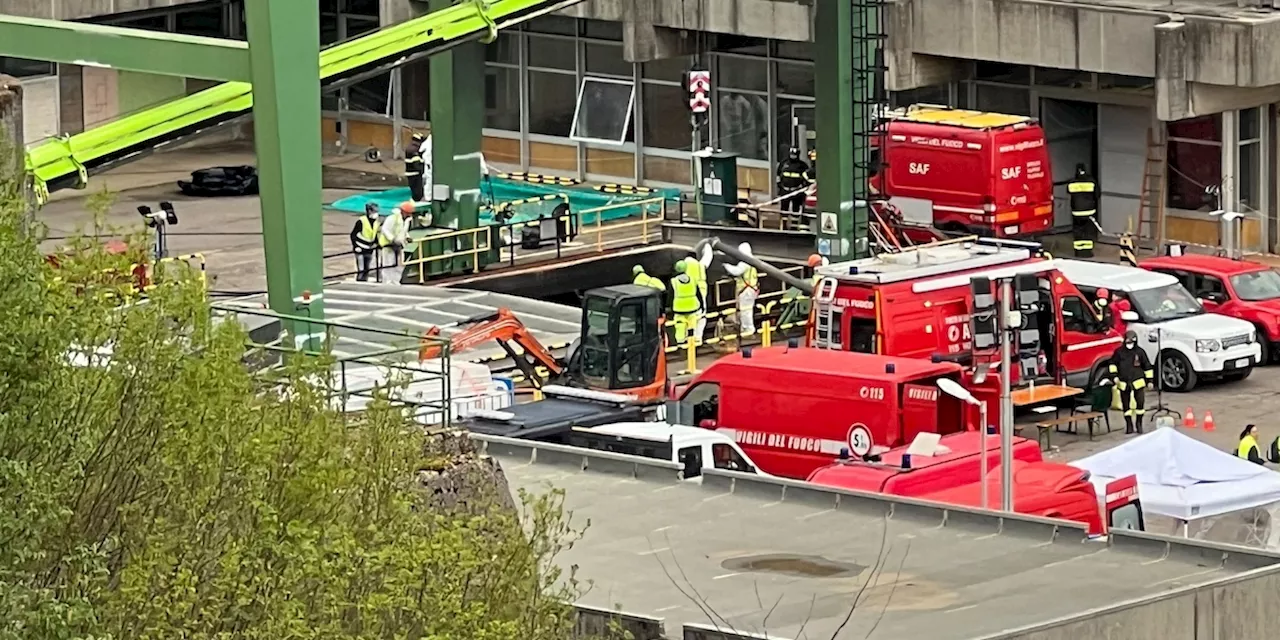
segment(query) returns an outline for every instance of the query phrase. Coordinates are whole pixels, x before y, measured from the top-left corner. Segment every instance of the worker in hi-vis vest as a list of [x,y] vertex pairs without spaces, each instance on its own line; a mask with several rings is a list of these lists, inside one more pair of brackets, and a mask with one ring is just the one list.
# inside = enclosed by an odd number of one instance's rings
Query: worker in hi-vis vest
[[[754,317],[754,309],[759,290],[758,285],[758,273],[756,268],[744,262],[739,262],[735,264],[725,264],[725,270],[736,280],[737,306],[741,335],[750,335],[755,332]],[[739,252],[749,258],[753,256],[750,244],[744,241],[738,247]]]
[[374,258],[377,249],[380,228],[382,223],[377,203],[366,203],[366,215],[359,218],[356,222],[350,234],[353,252],[357,261],[357,281],[367,281],[373,266]]
[[[697,285],[703,302],[703,307],[694,326],[694,336],[699,344],[703,343],[707,321],[707,316],[710,310],[710,301],[708,288],[707,271],[713,261],[713,253],[709,245],[703,247],[701,255],[686,257],[681,260],[685,265],[685,271]],[[677,271],[679,271],[679,264],[677,263]]]
[[1260,465],[1264,464],[1257,439],[1258,435],[1258,430],[1255,424],[1247,424],[1241,433],[1236,454],[1239,458],[1253,462]]
[[703,314],[705,307],[700,290],[696,282],[687,272],[686,261],[676,262],[677,275],[671,281],[673,318],[675,323],[675,334],[677,343],[684,343],[687,339],[690,328],[696,327],[698,316]]
[[1075,175],[1067,186],[1072,217],[1074,255],[1079,258],[1090,258],[1094,256],[1094,244],[1099,235],[1096,217],[1099,198],[1097,183],[1082,164],[1077,164]]
[[632,284],[640,286],[646,286],[657,290],[661,292],[665,292],[666,288],[664,283],[660,279],[647,274],[643,266],[638,264],[633,267],[633,273],[634,277]]

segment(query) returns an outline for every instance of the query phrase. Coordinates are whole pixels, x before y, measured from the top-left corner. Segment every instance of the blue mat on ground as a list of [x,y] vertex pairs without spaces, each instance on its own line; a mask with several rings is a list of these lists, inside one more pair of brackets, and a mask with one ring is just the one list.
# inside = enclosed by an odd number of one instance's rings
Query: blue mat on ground
[[[632,206],[621,206],[599,211],[593,209],[621,203],[649,201],[659,198],[674,200],[679,198],[679,189],[655,189],[653,194],[612,194],[596,191],[588,186],[566,186],[546,185],[495,177],[491,177],[481,188],[483,201],[487,204],[518,201],[550,195],[564,194],[568,198],[571,211],[581,213],[580,224],[594,224],[597,217],[610,221],[639,215],[643,209],[652,213],[660,210],[660,205],[654,202]],[[329,208],[362,215],[368,202],[376,203],[385,215],[393,211],[402,203],[410,200],[410,190],[405,187],[350,196],[332,203]],[[514,222],[530,220],[550,215],[561,199],[551,199],[522,203],[514,206]],[[486,209],[481,212],[481,224],[493,223],[492,209]]]

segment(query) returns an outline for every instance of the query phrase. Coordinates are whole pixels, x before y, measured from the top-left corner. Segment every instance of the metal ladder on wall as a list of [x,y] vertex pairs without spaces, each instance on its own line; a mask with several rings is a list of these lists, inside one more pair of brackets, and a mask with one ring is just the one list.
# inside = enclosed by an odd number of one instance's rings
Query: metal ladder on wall
[[1147,133],[1146,156],[1136,227],[1133,231],[1137,237],[1139,246],[1159,253],[1165,238],[1165,190],[1167,182],[1167,145],[1162,132],[1155,129],[1149,129]]
[[[872,147],[885,148],[885,129],[878,126],[879,116],[888,106],[887,81],[887,67],[884,53],[887,34],[884,29],[886,0],[852,0],[852,85],[854,128],[854,165],[866,178],[854,184],[854,197],[869,203],[867,214],[867,236],[865,241],[869,247],[875,242],[882,251],[893,251],[884,238],[877,238],[884,226],[875,210],[874,197],[869,178],[878,168],[872,158]],[[863,238],[850,238],[855,244]]]
[[836,332],[836,322],[834,308],[834,298],[839,282],[834,278],[823,278],[816,289],[813,302],[815,310],[814,346],[818,348],[839,349],[838,336]]

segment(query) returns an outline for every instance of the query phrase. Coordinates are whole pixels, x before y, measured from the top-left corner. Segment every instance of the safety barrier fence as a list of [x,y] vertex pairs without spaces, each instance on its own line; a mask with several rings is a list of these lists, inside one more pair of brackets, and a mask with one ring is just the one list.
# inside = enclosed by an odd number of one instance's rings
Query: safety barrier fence
[[675,205],[668,207],[666,221],[687,224],[728,224],[733,226],[769,230],[796,231],[812,231],[815,217],[815,213],[804,211],[797,212],[784,210],[775,204],[764,205],[743,203],[731,204],[704,202],[681,198]]
[[[119,285],[95,294],[105,299],[118,298],[122,305],[144,298],[158,287],[170,281],[176,281],[192,274],[203,289],[208,290],[207,263],[204,255],[199,253],[162,258],[156,261],[131,264],[126,274],[112,268],[101,271],[102,280],[95,284]],[[175,267],[184,272],[180,274],[173,273]],[[62,282],[62,277],[55,277],[53,282]],[[179,277],[169,278],[175,275]]]
[[[283,365],[290,356],[330,357],[329,378],[317,378],[312,381],[324,387],[334,408],[347,413],[361,411],[381,393],[393,403],[410,406],[416,419],[425,424],[449,426],[460,401],[467,402],[476,398],[460,396],[448,340],[405,332],[361,326],[337,321],[316,319],[307,315],[309,302],[298,300],[298,314],[282,314],[271,311],[264,303],[237,301],[213,304],[211,310],[217,319],[240,322],[250,332],[244,359],[262,383],[272,387],[282,382]],[[440,356],[427,363],[419,363],[418,354],[424,343],[439,348]]]
[[612,610],[578,604],[575,608],[577,620],[574,637],[586,639],[609,639],[626,637],[632,640],[740,640],[789,640],[778,636],[733,629],[726,624],[709,625],[693,623],[687,623],[681,626],[679,636],[666,636],[664,619],[617,610]]

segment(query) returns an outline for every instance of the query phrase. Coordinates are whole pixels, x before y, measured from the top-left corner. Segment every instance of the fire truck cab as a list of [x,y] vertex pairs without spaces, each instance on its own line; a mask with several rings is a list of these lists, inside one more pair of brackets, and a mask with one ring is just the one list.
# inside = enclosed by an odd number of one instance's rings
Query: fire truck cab
[[1040,301],[1037,322],[1040,335],[1041,379],[1086,388],[1100,376],[1109,357],[1122,341],[1122,328],[1057,269],[1057,261],[1042,259],[1038,243],[1005,240],[968,238],[931,244],[875,257],[830,264],[816,270],[821,277],[813,301],[810,344],[818,348],[917,358],[939,358],[965,363],[972,360],[971,315],[974,304],[970,279],[980,276],[1003,280],[1024,274],[1039,275]]

